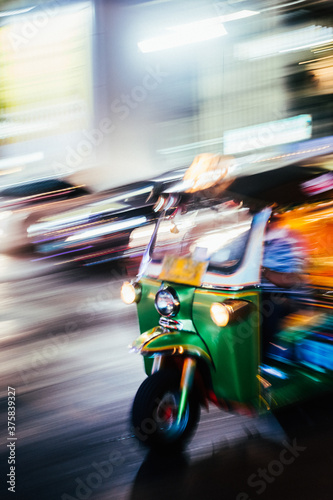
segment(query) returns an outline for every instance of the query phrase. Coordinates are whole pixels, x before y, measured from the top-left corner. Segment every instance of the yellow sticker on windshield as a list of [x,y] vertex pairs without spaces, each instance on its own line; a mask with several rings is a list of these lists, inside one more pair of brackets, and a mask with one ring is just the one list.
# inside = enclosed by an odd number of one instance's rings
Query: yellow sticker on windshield
[[202,278],[206,270],[208,263],[207,261],[196,261],[189,257],[181,257],[169,255],[166,255],[163,260],[162,269],[158,279],[195,286],[200,286],[202,282]]

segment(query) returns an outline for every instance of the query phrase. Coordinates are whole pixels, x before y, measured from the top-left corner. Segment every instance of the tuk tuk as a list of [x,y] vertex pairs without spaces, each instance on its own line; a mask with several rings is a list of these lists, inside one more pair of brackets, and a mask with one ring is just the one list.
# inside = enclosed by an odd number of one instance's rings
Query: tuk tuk
[[[123,285],[121,294],[124,302],[137,304],[140,334],[130,347],[143,356],[146,378],[139,388],[133,403],[131,421],[135,434],[140,441],[152,448],[175,449],[183,446],[193,434],[200,418],[200,409],[212,403],[225,410],[251,415],[275,409],[332,389],[333,381],[333,241],[333,183],[330,171],[317,155],[314,163],[312,153],[298,160],[294,156],[288,164],[253,175],[235,175],[236,168],[231,164],[232,175],[227,174],[226,163],[230,166],[230,158],[207,159],[202,157],[195,160],[183,182],[161,196],[156,208],[161,214],[154,227],[136,279]],[[265,280],[266,240],[272,225],[284,245],[284,234],[291,234],[302,242],[302,271],[293,285],[285,288]],[[272,259],[278,261],[286,257],[275,251]],[[139,228],[135,238],[143,237],[144,228]],[[221,175],[217,174],[216,162],[223,166]],[[190,184],[191,171],[196,173]]]

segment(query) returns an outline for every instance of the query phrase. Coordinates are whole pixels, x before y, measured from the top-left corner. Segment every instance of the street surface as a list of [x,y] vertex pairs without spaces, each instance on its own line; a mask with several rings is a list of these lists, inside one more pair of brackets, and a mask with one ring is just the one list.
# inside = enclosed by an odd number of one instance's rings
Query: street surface
[[[313,405],[307,410],[298,409],[284,415],[289,427],[289,440],[273,417],[250,419],[225,413],[211,406],[209,414],[203,409],[199,427],[186,452],[179,456],[158,456],[150,454],[133,438],[129,424],[129,412],[137,389],[145,377],[141,356],[128,352],[128,345],[139,334],[135,306],[124,306],[119,297],[121,282],[127,278],[124,268],[94,267],[83,269],[55,268],[0,256],[0,391],[0,481],[1,499],[36,500],[119,500],[182,499],[223,500],[276,499],[329,500],[333,499],[333,451],[332,414]],[[15,432],[9,436],[7,418],[8,386],[15,392]],[[15,470],[10,468],[10,459],[15,460]]]

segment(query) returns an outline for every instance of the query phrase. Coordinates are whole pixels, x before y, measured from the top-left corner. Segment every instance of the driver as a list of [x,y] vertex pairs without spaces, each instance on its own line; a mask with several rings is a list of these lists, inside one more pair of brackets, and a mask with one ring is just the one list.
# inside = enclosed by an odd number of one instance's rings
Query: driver
[[299,236],[291,232],[287,227],[280,225],[278,215],[273,215],[270,220],[265,237],[264,246],[264,252],[262,273],[263,279],[263,288],[271,288],[272,286],[285,289],[295,288],[299,288],[305,283],[304,274],[304,268],[305,256],[304,245]]
[[281,330],[283,319],[288,315],[295,312],[298,308],[295,299],[298,293],[303,290],[306,284],[304,269],[306,260],[305,246],[298,234],[292,232],[286,226],[282,226],[277,215],[273,215],[268,226],[265,238],[262,274],[262,307],[263,329],[263,353],[264,357],[272,351],[276,345],[274,341],[276,336]]

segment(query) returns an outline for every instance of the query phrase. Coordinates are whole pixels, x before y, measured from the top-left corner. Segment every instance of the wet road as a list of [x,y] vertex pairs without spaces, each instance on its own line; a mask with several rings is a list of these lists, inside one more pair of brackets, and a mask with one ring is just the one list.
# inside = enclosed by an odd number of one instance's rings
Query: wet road
[[[135,306],[124,306],[119,298],[120,287],[125,275],[123,269],[93,268],[84,271],[64,269],[49,273],[47,267],[37,268],[24,261],[2,260],[3,270],[0,286],[0,430],[1,498],[56,500],[115,500],[162,499],[166,498],[247,500],[252,499],[296,499],[327,500],[333,498],[333,455],[332,414],[312,408],[299,409],[287,414],[289,440],[274,419],[265,418],[255,419],[230,415],[213,408],[207,414],[204,409],[196,435],[184,455],[168,457],[148,454],[132,436],[127,422],[132,401],[138,387],[145,377],[141,357],[128,352],[128,345],[138,333]],[[7,398],[8,386],[15,389],[15,436],[9,437],[7,427]],[[15,458],[15,477],[10,477],[10,457]],[[8,490],[10,478],[15,480],[15,494]]]

